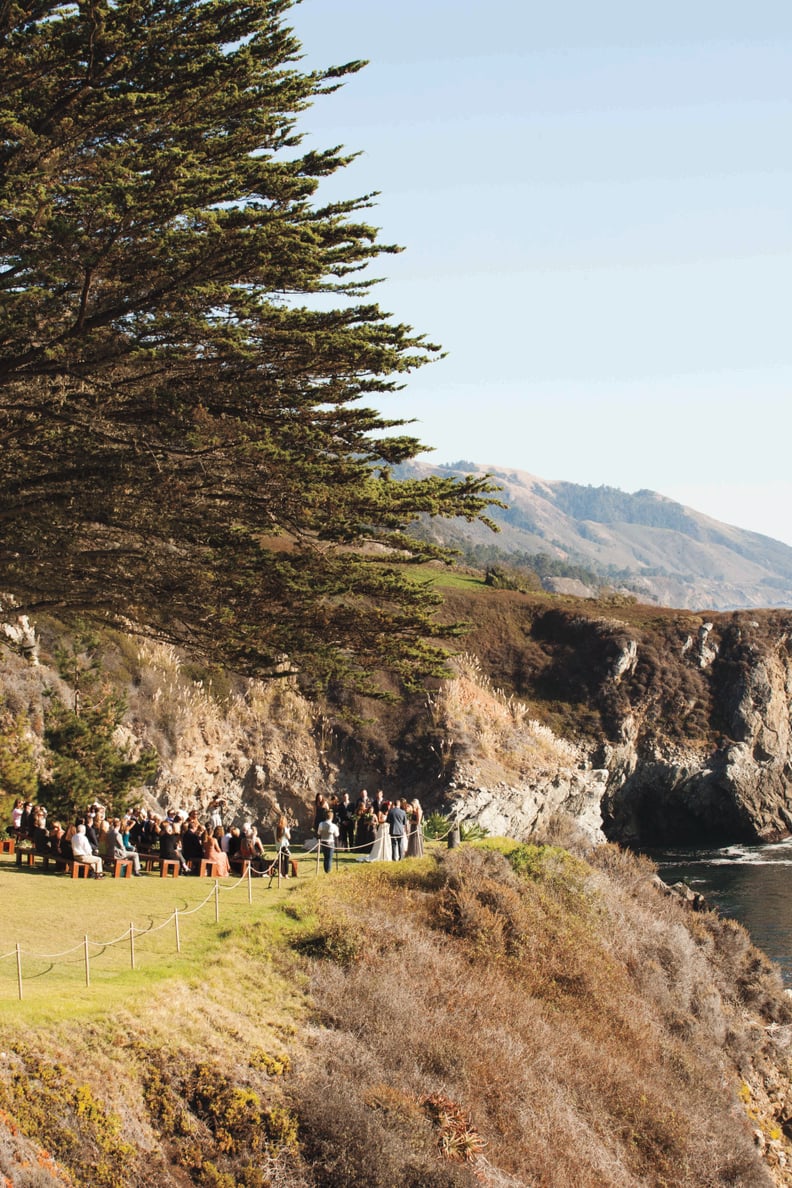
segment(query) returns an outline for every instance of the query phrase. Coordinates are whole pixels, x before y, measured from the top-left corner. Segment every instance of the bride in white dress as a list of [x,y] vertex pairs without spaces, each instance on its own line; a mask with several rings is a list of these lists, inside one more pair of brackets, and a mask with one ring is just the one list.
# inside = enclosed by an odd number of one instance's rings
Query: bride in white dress
[[358,861],[392,861],[390,833],[389,826],[381,813],[380,815],[381,819],[377,826],[374,843],[370,854],[361,856]]

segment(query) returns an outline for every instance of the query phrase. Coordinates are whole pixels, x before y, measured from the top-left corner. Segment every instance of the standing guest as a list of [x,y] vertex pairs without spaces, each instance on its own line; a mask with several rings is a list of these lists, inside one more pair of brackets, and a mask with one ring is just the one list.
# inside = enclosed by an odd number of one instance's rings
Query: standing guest
[[317,832],[321,849],[325,873],[331,873],[336,841],[339,835],[339,830],[333,819],[333,812],[328,808],[324,820],[320,822]]
[[21,825],[24,803],[22,799],[18,798],[14,803],[11,815],[10,824],[14,835],[18,838],[21,832]]
[[409,829],[409,836],[406,857],[424,857],[424,852],[422,822],[423,818],[423,812],[418,799],[413,799],[408,813]]
[[354,845],[354,821],[353,812],[348,793],[344,793],[338,804],[336,812],[336,819],[339,827],[340,845],[344,850],[348,850]]
[[104,878],[101,858],[94,854],[86,833],[86,827],[85,823],[79,823],[71,840],[72,854],[75,860],[89,866],[91,878]]
[[217,796],[207,805],[207,810],[209,814],[209,819],[212,831],[219,827],[223,827],[222,815],[225,807],[225,801]]
[[356,814],[360,811],[361,807],[370,808],[371,803],[369,799],[367,790],[364,787],[361,791],[359,796],[355,802],[354,809]]
[[32,827],[33,815],[33,807],[32,802],[27,801],[23,803],[19,828],[21,837],[26,837]]
[[381,812],[387,813],[389,807],[384,799],[382,790],[378,788],[372,803],[375,817],[378,817]]
[[392,861],[399,861],[402,857],[402,843],[407,831],[407,815],[397,802],[388,811],[386,819],[389,827],[391,845]]
[[355,849],[364,855],[370,853],[374,844],[377,825],[377,819],[369,802],[361,803],[355,818]]
[[278,852],[277,857],[277,862],[279,863],[281,875],[288,878],[290,875],[290,848],[291,832],[285,815],[281,815],[278,819],[275,830],[275,839]]
[[329,810],[329,805],[325,796],[321,793],[317,793],[315,799],[313,826],[313,832],[318,836],[319,825],[326,819],[326,814]]

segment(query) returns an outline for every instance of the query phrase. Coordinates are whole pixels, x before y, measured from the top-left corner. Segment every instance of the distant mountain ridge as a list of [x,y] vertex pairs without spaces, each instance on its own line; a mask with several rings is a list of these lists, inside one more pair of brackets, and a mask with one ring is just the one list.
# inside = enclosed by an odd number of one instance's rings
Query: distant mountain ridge
[[[432,538],[461,547],[471,547],[494,561],[541,555],[588,571],[601,584],[632,589],[640,599],[679,608],[720,610],[792,606],[792,547],[769,537],[725,524],[645,488],[632,494],[610,486],[585,486],[565,481],[546,480],[522,471],[462,461],[437,467],[419,463],[402,468],[407,474],[490,474],[502,489],[500,497],[509,507],[491,513],[501,532],[494,536],[484,525],[455,521],[433,521],[428,528]],[[545,578],[548,588],[564,589],[563,580]]]

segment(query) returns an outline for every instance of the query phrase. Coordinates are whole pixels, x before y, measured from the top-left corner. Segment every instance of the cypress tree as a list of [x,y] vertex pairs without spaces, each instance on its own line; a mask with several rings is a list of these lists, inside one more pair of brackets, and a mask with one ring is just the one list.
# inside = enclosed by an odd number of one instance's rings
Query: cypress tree
[[297,671],[320,683],[335,679],[365,685],[375,667],[388,667],[410,682],[437,668],[441,659],[431,591],[406,577],[402,563],[433,555],[432,546],[412,539],[408,527],[422,515],[482,517],[493,489],[480,477],[398,481],[390,468],[419,452],[419,441],[365,402],[396,392],[405,374],[432,358],[438,348],[375,304],[366,267],[394,247],[380,243],[364,216],[371,197],[322,204],[319,183],[350,161],[340,147],[305,151],[297,120],[315,96],[334,90],[361,62],[307,73],[299,68],[300,45],[283,20],[292,0],[85,0],[80,4],[0,0],[0,508],[0,584],[28,614],[47,608],[154,635],[252,675]]

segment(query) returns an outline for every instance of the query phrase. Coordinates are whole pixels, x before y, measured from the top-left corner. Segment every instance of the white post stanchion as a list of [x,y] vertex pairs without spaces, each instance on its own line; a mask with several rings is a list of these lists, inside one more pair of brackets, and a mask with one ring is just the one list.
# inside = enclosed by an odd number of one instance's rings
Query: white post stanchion
[[249,905],[252,904],[252,862],[249,861],[247,865],[247,874],[248,896],[248,901]]
[[134,923],[130,921],[129,932],[130,953],[131,969],[135,970],[135,960],[134,937]]
[[219,923],[219,881],[215,879],[214,893],[215,903],[215,923]]
[[21,947],[17,942],[16,947],[17,979],[18,981],[18,997],[21,1001],[23,996],[22,979]]
[[179,926],[178,908],[174,908],[175,933],[176,939],[176,947],[177,953],[181,953],[180,933]]
[[90,986],[90,968],[89,945],[88,935],[84,934],[84,951],[85,973],[85,980],[86,986]]

